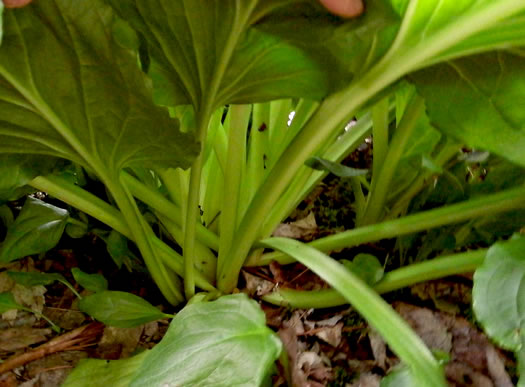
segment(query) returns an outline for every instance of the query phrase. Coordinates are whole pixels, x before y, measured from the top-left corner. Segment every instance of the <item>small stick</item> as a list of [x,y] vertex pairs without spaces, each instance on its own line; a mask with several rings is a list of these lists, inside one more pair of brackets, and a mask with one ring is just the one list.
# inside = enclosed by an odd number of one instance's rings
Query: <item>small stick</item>
[[104,325],[98,322],[94,322],[76,329],[54,338],[48,342],[22,354],[12,356],[0,364],[0,374],[1,374],[53,353],[78,349],[91,345],[103,331]]

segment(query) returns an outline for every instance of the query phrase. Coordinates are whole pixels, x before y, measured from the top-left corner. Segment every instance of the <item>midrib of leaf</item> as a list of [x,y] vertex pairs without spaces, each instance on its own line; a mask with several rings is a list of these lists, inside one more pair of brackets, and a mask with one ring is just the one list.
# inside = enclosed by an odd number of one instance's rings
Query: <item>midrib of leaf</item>
[[45,119],[73,148],[81,157],[85,163],[94,169],[98,173],[102,172],[101,176],[105,176],[104,168],[100,165],[98,161],[93,158],[90,153],[75,136],[72,132],[43,100],[38,92],[34,91],[34,95],[21,85],[8,73],[4,67],[0,65],[0,74],[25,98],[35,107],[41,117]]
[[[58,14],[62,17],[65,25],[74,48],[73,50],[78,66],[79,70],[80,84],[80,90],[82,97],[82,101],[81,103],[84,114],[89,132],[90,139],[91,143],[91,147],[94,158],[100,161],[100,156],[98,150],[96,138],[94,131],[90,114],[89,114],[86,102],[87,101],[84,84],[84,67],[81,63],[80,58],[78,54],[79,50],[76,41],[73,37],[71,31],[71,25],[66,21],[61,12]],[[96,10],[99,17],[98,11]]]
[[[515,124],[507,116],[503,110],[494,103],[493,95],[487,93],[482,90],[475,85],[463,72],[460,67],[453,62],[449,61],[447,63],[459,76],[472,91],[485,97],[488,102],[489,102],[491,107],[497,112],[502,120],[511,128],[515,128]],[[497,90],[499,83],[501,80],[501,74],[498,79],[498,84],[492,89]],[[503,66],[500,60],[499,60],[500,68],[503,71]],[[498,58],[500,59],[500,55],[498,52]]]
[[[204,98],[203,104],[205,106],[205,111],[209,110],[210,117],[214,109],[227,101],[218,101],[217,98],[222,81],[228,65],[230,62],[240,37],[247,29],[250,16],[257,5],[258,0],[252,0],[250,5],[247,9],[245,14],[241,15],[236,12],[233,24],[234,27],[230,33],[227,40],[222,54],[215,69],[209,91],[209,98]],[[236,0],[236,9],[241,8],[240,4],[243,0]]]
[[33,113],[39,113],[33,108],[35,107],[31,105],[22,100],[13,99],[9,99],[5,98],[1,95],[0,96],[0,101],[2,101],[15,106],[20,107]]
[[[179,57],[175,58],[171,55],[170,45],[167,41],[168,36],[175,39],[179,47],[182,47],[178,39],[178,35],[176,34],[164,35],[156,30],[155,26],[149,23],[149,18],[143,17],[144,9],[141,9],[140,2],[136,2],[137,10],[140,14],[142,21],[148,28],[159,43],[162,51],[171,65],[179,76],[180,81],[183,83],[185,91],[189,92],[193,106],[197,106],[197,95],[191,86],[191,82],[187,81],[194,78],[190,74],[185,72],[185,69],[190,69],[193,67],[185,55],[179,55]],[[177,59],[179,59],[181,58],[185,61],[184,65],[179,65]]]
[[[63,157],[71,158],[74,161],[83,161],[78,159],[70,154],[68,150],[61,150],[61,144],[54,144],[50,142],[46,139],[33,133],[31,134],[23,133],[13,133],[13,131],[7,130],[5,131],[0,128],[0,133],[10,137],[18,138],[37,143],[42,145],[58,153]],[[50,151],[51,152],[44,153],[53,156],[57,156],[57,154]],[[18,126],[17,124],[12,126]]]
[[[103,168],[92,158],[90,153],[75,136],[73,132],[68,128],[45,102],[38,92],[32,76],[32,71],[28,54],[26,42],[20,29],[17,19],[13,17],[17,29],[18,35],[22,37],[21,40],[27,65],[27,72],[30,77],[30,81],[33,91],[28,90],[15,80],[5,68],[0,65],[0,74],[37,110],[41,117],[48,121],[55,129],[77,152],[85,162],[98,172],[104,172]],[[100,176],[104,176],[104,173]]]
[[[410,62],[417,64],[414,68],[410,68],[406,72],[412,71],[425,66],[427,61],[464,40],[476,34],[497,24],[498,22],[517,14],[525,10],[525,2],[517,1],[511,4],[508,0],[506,3],[496,2],[487,5],[483,5],[479,11],[475,9],[462,15],[442,28],[437,31],[426,39],[421,39],[415,44],[411,41],[410,37],[399,35],[400,42],[398,47],[406,58],[410,58]],[[389,57],[390,52],[385,56]]]
[[[114,145],[112,151],[110,158],[110,165],[116,165],[116,163],[117,151],[120,145],[121,141],[125,136],[125,131],[123,130],[119,130],[119,133],[116,140]],[[129,119],[129,108],[130,104],[128,104],[127,112],[125,120],[121,123],[121,128],[124,128]],[[133,153],[130,153],[122,162],[123,165],[127,165],[126,164],[127,159],[131,159],[133,157]],[[140,150],[136,150],[137,154]]]
[[[263,57],[272,51],[275,47],[279,45],[278,42],[262,51],[256,56],[251,60],[250,64],[243,69],[236,77],[232,82],[225,86],[220,96],[220,100],[230,100],[231,96],[235,94],[235,90],[239,82],[244,76],[246,74],[259,62],[259,59]],[[234,92],[230,94],[230,90],[234,90]]]

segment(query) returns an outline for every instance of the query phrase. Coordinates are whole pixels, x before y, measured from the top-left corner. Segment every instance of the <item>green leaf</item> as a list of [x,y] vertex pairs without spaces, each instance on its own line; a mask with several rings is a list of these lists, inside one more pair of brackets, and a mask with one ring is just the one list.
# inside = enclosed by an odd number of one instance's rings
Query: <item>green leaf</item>
[[525,57],[500,51],[493,53],[479,55],[453,61],[416,72],[410,76],[421,95],[425,97],[429,116],[434,126],[444,133],[458,139],[472,148],[487,150],[525,167],[525,124],[525,113],[517,101],[525,99]]
[[525,311],[522,307],[525,301],[525,294],[522,290],[522,285],[525,280],[525,237],[520,236],[514,238],[507,242],[498,242],[489,249],[483,265],[477,269],[474,276],[473,299],[473,308],[477,319],[483,326],[487,334],[501,346],[506,349],[516,351],[522,348],[522,343],[524,339],[525,325]]
[[444,61],[463,56],[471,55],[494,50],[508,49],[510,47],[520,47],[525,45],[525,12],[510,18],[500,21],[496,25],[486,29],[460,42],[443,53],[432,62]]
[[78,224],[80,223],[68,223],[66,226],[65,231],[68,236],[74,239],[78,239],[83,237],[87,234],[88,230],[88,224],[86,223]]
[[104,276],[100,274],[89,274],[84,272],[78,268],[73,268],[71,271],[76,282],[83,287],[88,290],[95,292],[99,292],[107,290],[108,287],[108,283]]
[[520,372],[520,379],[518,385],[523,385],[525,372],[525,308],[525,294],[522,286],[525,280],[525,237],[517,235],[509,241],[496,243],[489,249],[483,264],[475,271],[473,291],[473,309],[477,319],[481,324],[488,336],[504,349],[515,351],[517,359]]
[[156,166],[187,167],[198,151],[198,147],[192,137],[179,133],[177,121],[170,119],[167,111],[155,106],[152,102],[147,80],[137,65],[136,57],[113,40],[112,28],[114,17],[110,9],[100,1],[52,0],[43,2],[37,1],[24,8],[4,12],[4,35],[0,53],[0,153],[28,153],[56,156],[72,160],[93,171],[107,184],[114,181],[122,168],[135,165],[151,167]]
[[[330,15],[319,6],[299,0],[259,0],[210,2],[205,0],[178,0],[167,2],[156,0],[107,0],[118,12],[126,20],[146,38],[152,61],[151,73],[156,89],[156,99],[159,103],[168,105],[191,104],[198,110],[206,102],[210,109],[229,103],[247,103],[288,97],[321,98],[343,78],[349,79],[349,63],[353,61],[353,67],[363,66],[363,57],[356,55],[362,41],[356,36],[348,37],[352,31],[370,46],[382,47],[372,43],[377,29],[383,27],[384,13],[370,12],[372,21],[343,23]],[[371,10],[378,8],[372,1]],[[328,67],[335,71],[324,71]],[[342,56],[341,49],[346,50]]]
[[73,286],[59,273],[53,273],[31,272],[21,272],[7,271],[8,275],[17,283],[24,286],[29,287],[42,285],[43,286],[48,285],[56,281],[60,282],[66,286],[80,299],[80,296]]
[[14,223],[14,216],[12,211],[8,205],[0,205],[0,224],[7,228],[8,227],[13,223]]
[[47,157],[29,155],[11,154],[0,154],[0,200],[16,200],[23,196],[27,193],[28,189],[20,189],[36,176],[48,173],[52,171],[57,161],[56,159]]
[[25,309],[24,307],[16,302],[12,293],[10,292],[2,292],[4,293],[0,293],[0,314],[13,309],[21,310]]
[[9,226],[6,237],[0,246],[0,262],[9,262],[32,254],[36,254],[44,252],[54,247],[58,242],[63,233],[66,223],[68,215],[68,211],[43,202],[37,199],[29,197],[23,207],[15,222]]
[[446,386],[442,369],[429,350],[417,335],[413,332],[405,321],[370,287],[349,270],[344,270],[342,265],[323,253],[296,240],[281,238],[270,238],[259,242],[265,246],[279,250],[294,258],[305,265],[322,278],[343,296],[382,336],[396,354],[408,365],[419,385],[432,386]]
[[[425,52],[433,51],[437,54],[426,63],[470,54],[493,50],[497,48],[507,48],[510,44],[519,45],[523,44],[525,35],[522,29],[525,25],[524,14],[525,8],[523,4],[510,0],[489,1],[483,0],[464,0],[460,2],[448,0],[406,1],[390,0],[398,11],[404,14],[405,18],[398,37],[399,48],[424,46],[425,41],[429,46],[425,47]],[[447,37],[449,42],[440,42],[439,38]]]
[[113,361],[97,359],[85,359],[81,360],[68,377],[62,386],[63,387],[128,387],[135,374],[150,351],[147,350],[139,354],[125,359],[113,360]]
[[86,297],[79,301],[79,309],[107,325],[123,328],[134,327],[152,321],[171,316],[162,312],[158,309],[140,297],[129,293],[117,291],[102,291]]
[[[431,154],[440,141],[442,136],[439,131],[432,127],[430,123],[427,114],[421,113],[415,124],[414,135],[410,136],[395,172],[395,177],[391,187],[391,196],[395,197],[397,194],[405,192],[410,185],[419,174],[423,165],[421,165],[421,159]],[[416,93],[415,87],[403,81],[397,89],[395,94],[396,106],[396,122],[399,125],[408,104],[411,99]]]
[[351,271],[367,284],[371,286],[377,283],[383,278],[384,274],[384,268],[376,257],[370,254],[365,254],[361,253],[356,255],[352,261],[344,260],[341,261],[345,267]]
[[82,361],[66,380],[65,387],[115,386],[119,387],[148,386],[260,386],[281,352],[282,344],[275,334],[266,325],[264,314],[256,302],[250,300],[243,294],[222,297],[215,302],[201,302],[187,306],[173,319],[165,336],[153,349],[127,359],[113,361],[93,360]]
[[395,369],[382,379],[380,383],[380,387],[415,387],[417,384],[414,382],[413,377],[408,367],[402,367]]
[[168,331],[161,342],[151,350],[129,387],[142,386],[161,386],[165,385],[182,386],[259,386],[269,371],[281,350],[281,342],[271,330],[266,327],[265,316],[258,304],[243,294],[220,297],[218,301],[190,305],[183,309],[172,321]]
[[117,231],[113,230],[109,233],[107,238],[104,239],[106,243],[108,252],[115,263],[120,270],[122,264],[128,262],[130,258],[134,257],[132,252],[128,246],[128,239]]
[[65,278],[61,274],[57,273],[30,272],[22,272],[8,271],[7,274],[17,283],[24,286],[29,287],[42,285],[43,286],[51,284],[56,281],[65,282]]
[[352,177],[366,175],[369,171],[365,169],[357,169],[353,168],[337,163],[318,157],[312,157],[305,162],[306,165],[311,168],[317,170],[324,170],[328,171],[336,176],[343,178],[347,178]]

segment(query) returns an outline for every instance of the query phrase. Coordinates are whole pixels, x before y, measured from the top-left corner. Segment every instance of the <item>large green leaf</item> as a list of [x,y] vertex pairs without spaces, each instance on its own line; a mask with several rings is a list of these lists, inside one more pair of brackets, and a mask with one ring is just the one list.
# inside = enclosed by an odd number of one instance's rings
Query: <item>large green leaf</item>
[[3,17],[3,41],[0,47],[0,153],[27,153],[51,155],[70,159],[90,168],[103,178],[112,179],[121,168],[134,165],[188,166],[198,149],[192,138],[179,132],[177,122],[169,118],[168,113],[152,103],[147,81],[136,64],[136,57],[112,39],[112,23],[114,19],[111,9],[98,0],[51,0],[34,2],[25,8],[5,11]]
[[[354,69],[366,59],[357,55],[357,48],[365,41],[367,47],[372,46],[376,30],[383,26],[380,22],[386,13],[371,12],[374,23],[369,22],[370,17],[365,17],[366,21],[344,23],[329,15],[315,2],[306,0],[248,0],[244,1],[224,0],[220,1],[194,0],[106,0],[136,29],[146,38],[153,61],[151,71],[156,87],[158,103],[170,105],[191,103],[197,108],[208,105],[208,109],[227,103],[242,103],[289,97],[298,97],[318,99],[350,76],[350,63],[354,61]],[[370,11],[379,8],[373,5],[384,1],[370,1]],[[348,30],[360,36],[348,40]],[[338,27],[345,26],[343,31]]]
[[142,364],[130,386],[136,387],[143,386],[260,386],[281,351],[281,343],[275,334],[266,326],[264,314],[256,302],[250,300],[243,294],[236,295],[225,296],[214,302],[193,304],[186,307],[174,318],[167,333],[161,342],[153,348]]
[[68,211],[43,202],[37,199],[29,197],[15,222],[9,226],[5,240],[0,245],[0,262],[9,262],[28,255],[44,252],[54,247],[58,242],[63,233],[68,215]]
[[271,367],[281,351],[281,343],[274,333],[265,325],[265,317],[258,305],[243,294],[225,296],[216,301],[193,304],[186,307],[173,319],[165,336],[153,349],[127,359],[112,361],[90,359],[81,362],[68,378],[64,385],[73,387],[138,386],[259,386],[268,375]]
[[525,237],[517,237],[508,242],[500,242],[493,245],[489,250],[483,265],[477,269],[474,276],[473,301],[473,307],[477,318],[484,327],[486,332],[500,345],[506,349],[515,350],[520,349],[524,338],[522,333],[525,329],[524,320],[525,312],[523,308],[525,297],[522,286],[525,279]]
[[519,361],[520,376],[519,386],[525,385],[525,351],[524,347],[525,341],[525,293],[523,285],[525,280],[525,236],[516,236],[509,241],[496,243],[488,251],[483,265],[478,268],[474,275],[473,300],[473,307],[476,317],[490,337],[502,347],[515,352]]
[[139,354],[125,359],[113,360],[113,361],[97,359],[82,359],[62,385],[62,387],[128,387],[130,382],[133,378],[137,370],[149,353],[147,350]]
[[[510,43],[514,45],[522,45],[525,41],[525,34],[523,30],[525,23],[525,8],[523,3],[512,0],[464,0],[460,1],[450,0],[390,0],[397,12],[405,16],[404,24],[398,37],[398,43],[403,46],[408,47],[431,41],[435,47],[426,47],[426,50],[435,50],[444,49],[436,56],[428,59],[427,64],[446,58],[468,55],[473,53],[508,47]],[[448,41],[433,41],[432,36],[440,36]]]
[[488,150],[525,167],[525,113],[521,104],[515,102],[525,100],[525,57],[500,51],[468,57],[431,67],[412,74],[410,78],[415,84],[419,93],[425,97],[428,111],[431,121],[439,130],[456,138],[474,148]]

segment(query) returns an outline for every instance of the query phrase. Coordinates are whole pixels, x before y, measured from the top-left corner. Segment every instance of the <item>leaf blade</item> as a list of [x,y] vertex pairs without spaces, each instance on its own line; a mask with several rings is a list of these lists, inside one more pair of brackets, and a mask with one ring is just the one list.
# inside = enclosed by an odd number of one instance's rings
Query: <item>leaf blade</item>
[[174,318],[164,339],[153,349],[140,368],[130,386],[159,385],[200,385],[229,386],[233,385],[246,386],[260,385],[281,350],[281,344],[272,331],[266,327],[264,315],[257,304],[242,294],[221,297],[215,302],[193,304],[186,307]]
[[123,328],[127,328],[137,326],[152,321],[171,316],[162,312],[151,304],[140,297],[127,292],[113,291],[102,291],[85,297],[79,301],[79,309],[100,321],[108,325]]
[[57,244],[61,237],[65,228],[68,215],[68,211],[43,202],[30,196],[26,201],[21,212],[14,222],[8,228],[7,234],[5,239],[0,246],[0,262],[9,262],[21,258],[25,256],[44,252],[52,248]]

